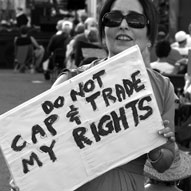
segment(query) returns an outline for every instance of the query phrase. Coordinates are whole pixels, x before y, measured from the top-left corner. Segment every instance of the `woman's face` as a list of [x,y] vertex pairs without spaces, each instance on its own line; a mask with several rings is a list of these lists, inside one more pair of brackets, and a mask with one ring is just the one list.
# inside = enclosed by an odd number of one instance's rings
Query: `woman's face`
[[[124,50],[137,44],[142,52],[144,51],[147,46],[149,41],[147,37],[147,27],[141,28],[133,28],[129,26],[128,25],[125,19],[123,19],[119,27],[105,27],[105,37],[106,45],[108,49],[109,53],[109,57],[111,57],[119,53]],[[126,15],[132,11],[138,13],[143,14],[143,9],[141,5],[138,0],[116,0],[112,7],[110,11],[112,11],[116,10],[121,11],[123,15]]]

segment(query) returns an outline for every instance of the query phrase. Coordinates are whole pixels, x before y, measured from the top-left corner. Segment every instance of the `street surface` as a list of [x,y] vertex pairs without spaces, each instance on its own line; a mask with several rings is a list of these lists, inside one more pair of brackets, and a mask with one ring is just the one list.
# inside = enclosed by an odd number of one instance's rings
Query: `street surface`
[[[21,73],[15,72],[12,70],[0,70],[0,115],[15,107],[36,96],[47,90],[51,87],[51,85],[50,81],[45,81],[42,73],[33,73],[35,74],[27,73]],[[10,175],[5,161],[3,156],[1,152],[0,153],[0,191],[10,191],[9,183]],[[5,127],[0,127],[1,128],[7,128]]]

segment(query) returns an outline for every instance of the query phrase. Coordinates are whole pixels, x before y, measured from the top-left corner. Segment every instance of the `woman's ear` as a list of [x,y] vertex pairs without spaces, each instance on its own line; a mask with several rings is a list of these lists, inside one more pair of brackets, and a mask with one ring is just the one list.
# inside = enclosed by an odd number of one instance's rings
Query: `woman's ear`
[[147,46],[147,48],[151,48],[151,43],[152,42],[148,41]]
[[105,47],[108,47],[106,45],[106,41],[105,36],[103,39],[102,37],[102,42],[101,42],[103,47],[107,48]]

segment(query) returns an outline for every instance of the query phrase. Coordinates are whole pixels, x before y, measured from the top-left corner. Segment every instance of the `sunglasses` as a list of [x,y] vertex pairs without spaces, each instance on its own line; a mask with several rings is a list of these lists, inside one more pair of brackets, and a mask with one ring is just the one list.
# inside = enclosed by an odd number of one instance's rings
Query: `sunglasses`
[[116,27],[120,26],[121,23],[124,18],[130,27],[140,29],[145,27],[148,23],[148,21],[145,15],[137,13],[132,13],[125,15],[124,15],[119,11],[113,11],[105,14],[102,19],[103,25],[109,27]]

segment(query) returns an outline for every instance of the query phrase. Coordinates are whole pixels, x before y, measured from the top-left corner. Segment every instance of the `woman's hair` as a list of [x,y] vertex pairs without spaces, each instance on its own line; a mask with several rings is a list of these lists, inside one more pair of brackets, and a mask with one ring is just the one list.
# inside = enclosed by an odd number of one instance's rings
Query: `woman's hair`
[[[148,30],[147,35],[149,40],[150,40],[152,47],[155,43],[155,41],[157,37],[158,29],[158,13],[156,8],[154,4],[151,0],[138,0],[141,5],[142,5],[143,9],[144,12],[143,12],[147,19],[148,19],[149,23],[147,27],[148,27]],[[99,34],[101,42],[105,36],[104,31],[104,26],[102,20],[102,19],[105,14],[105,13],[110,12],[112,6],[116,0],[106,0],[106,1],[103,6],[100,13],[99,21],[98,26],[99,24]]]

